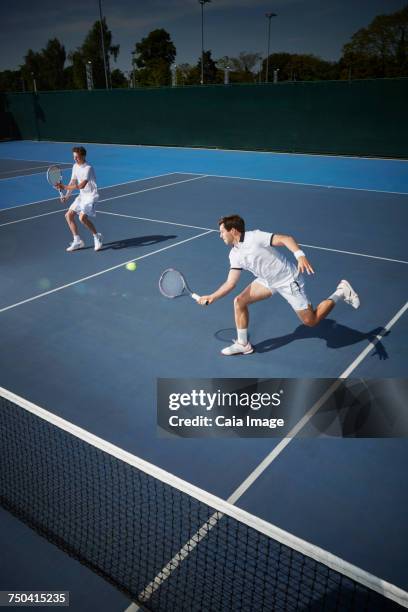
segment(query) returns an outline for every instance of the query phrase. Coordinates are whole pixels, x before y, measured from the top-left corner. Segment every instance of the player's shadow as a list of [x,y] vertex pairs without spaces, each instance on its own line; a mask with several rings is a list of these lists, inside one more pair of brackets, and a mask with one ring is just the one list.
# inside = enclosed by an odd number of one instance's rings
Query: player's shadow
[[104,243],[101,250],[106,250],[111,249],[116,250],[130,248],[135,248],[153,245],[162,242],[173,239],[178,237],[175,235],[148,235],[146,236],[139,236],[137,237]]
[[[255,345],[255,350],[260,353],[271,351],[298,340],[317,338],[325,340],[328,348],[339,348],[356,344],[365,341],[374,341],[379,334],[382,338],[391,333],[380,326],[367,332],[363,332],[338,323],[334,320],[330,319],[325,319],[316,326],[312,328],[304,325],[299,325],[293,333],[278,337],[268,339]],[[388,354],[382,342],[378,341],[375,346],[375,354],[382,360],[388,359]]]
[[[276,350],[293,342],[301,340],[319,338],[326,341],[327,348],[339,348],[356,344],[365,341],[374,341],[378,335],[383,338],[391,333],[382,327],[378,327],[367,332],[363,332],[349,327],[339,323],[331,319],[325,319],[316,326],[312,328],[304,325],[299,325],[293,333],[277,337],[270,338],[254,345],[255,352],[263,353]],[[373,356],[377,356],[381,360],[386,360],[389,356],[382,342],[378,340],[374,349]],[[231,341],[236,335],[236,330],[221,330],[215,334],[217,338],[223,341]]]

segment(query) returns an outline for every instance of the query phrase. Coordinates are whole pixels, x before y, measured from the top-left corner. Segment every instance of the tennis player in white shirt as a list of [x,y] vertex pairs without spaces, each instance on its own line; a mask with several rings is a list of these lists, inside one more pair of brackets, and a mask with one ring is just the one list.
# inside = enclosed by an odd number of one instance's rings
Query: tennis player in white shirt
[[99,251],[102,247],[103,241],[102,235],[98,232],[89,217],[96,217],[95,204],[99,197],[94,169],[86,160],[86,149],[81,146],[72,148],[74,163],[70,183],[66,185],[59,183],[56,188],[67,190],[67,193],[63,199],[63,202],[67,200],[72,190],[79,189],[80,193],[76,198],[69,208],[65,216],[69,227],[73,236],[73,240],[66,250],[69,252],[85,247],[84,241],[79,236],[75,217],[78,216],[81,223],[87,227],[92,234],[94,239],[94,247],[95,251]]
[[[223,355],[251,354],[254,350],[248,339],[249,305],[272,296],[276,293],[280,294],[290,305],[304,324],[311,327],[316,325],[329,314],[339,300],[343,301],[355,308],[359,308],[360,302],[357,294],[345,279],[338,284],[336,291],[314,309],[306,294],[302,273],[313,274],[314,270],[294,237],[257,230],[245,231],[245,222],[239,215],[224,216],[219,220],[220,238],[228,245],[232,247],[229,255],[230,263],[230,270],[226,281],[212,294],[200,296],[199,304],[204,305],[211,304],[231,292],[237,284],[242,270],[246,270],[254,274],[255,280],[234,299],[234,308],[237,338],[232,344],[221,351]],[[294,256],[297,263],[288,259],[274,247],[285,246]]]

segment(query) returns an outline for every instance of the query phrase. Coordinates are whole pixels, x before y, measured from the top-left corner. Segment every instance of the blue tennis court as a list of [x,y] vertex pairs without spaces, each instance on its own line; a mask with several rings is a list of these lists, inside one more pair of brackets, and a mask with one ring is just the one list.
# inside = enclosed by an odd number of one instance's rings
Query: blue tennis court
[[[65,210],[44,178],[47,166],[58,162],[68,180],[71,166],[71,143],[19,142],[0,143],[1,378],[0,387],[95,436],[247,512],[329,552],[407,592],[407,440],[402,438],[344,439],[325,437],[284,441],[275,438],[177,439],[158,437],[156,426],[156,378],[404,378],[407,374],[408,321],[406,228],[408,224],[408,161],[398,160],[317,156],[212,150],[88,144],[88,158],[96,170],[100,192],[96,222],[105,239],[102,251],[94,252],[90,234],[80,228],[87,247],[71,254],[65,251],[70,236],[64,217]],[[167,301],[157,290],[161,271],[171,267],[181,270],[196,293],[212,293],[225,279],[229,270],[228,249],[219,237],[217,219],[234,212],[244,217],[248,228],[294,235],[317,271],[307,279],[307,289],[314,305],[332,293],[340,279],[347,278],[358,291],[363,305],[356,311],[341,303],[318,327],[306,328],[278,295],[251,307],[250,335],[254,354],[226,359],[219,351],[234,338],[233,297],[237,291],[207,308],[200,308],[189,297]],[[103,610],[137,609],[130,599],[2,510],[2,537],[8,558],[0,562],[3,589],[69,590],[71,610],[89,610],[91,605]],[[239,289],[250,283],[250,274],[242,274]],[[125,268],[128,262],[137,262],[136,271]]]

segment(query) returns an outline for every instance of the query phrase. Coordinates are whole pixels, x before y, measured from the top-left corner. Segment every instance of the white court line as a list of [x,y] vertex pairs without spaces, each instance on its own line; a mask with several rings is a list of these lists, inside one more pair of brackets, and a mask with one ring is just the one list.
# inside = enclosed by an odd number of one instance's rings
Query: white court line
[[[408,264],[408,261],[394,259],[362,253],[348,251],[306,244],[300,242],[300,246],[320,250],[368,258],[396,263]],[[102,214],[121,217],[133,219],[173,225],[197,229],[208,230],[219,234],[219,230],[205,227],[183,224],[162,220],[141,217],[119,213],[115,213],[104,211],[97,211]]]
[[[99,200],[98,205],[104,202],[109,202],[113,200],[146,192],[172,186],[194,181],[205,178],[205,175],[200,175],[189,179],[185,179],[181,181],[177,181],[172,183],[151,187],[133,192],[131,192],[108,198]],[[1,227],[33,219],[51,214],[53,214],[67,210],[65,207],[62,211],[53,211],[30,217],[0,224],[0,228]],[[104,211],[98,211],[103,214]],[[105,213],[108,214],[114,214],[112,213]]]
[[[192,173],[186,173],[173,172],[169,173],[166,173],[159,175],[137,179],[135,179],[128,181],[103,187],[98,187],[98,191],[109,189],[115,187],[142,181],[153,180],[157,178],[160,178],[177,174],[184,174],[189,175]],[[54,197],[31,202],[25,204],[21,204],[0,209],[0,214],[4,211],[12,210],[14,209],[50,201],[58,199],[55,196]],[[198,173],[193,176],[199,176]]]
[[[49,166],[47,165],[45,166],[40,166],[29,168],[21,168],[14,170],[4,171],[0,172],[0,175],[12,173],[17,173],[22,171],[26,172],[27,171],[34,170],[39,171],[31,174],[37,174],[42,173],[43,170],[48,168]],[[26,176],[31,176],[29,175],[18,175],[14,177],[10,177],[0,178],[0,180],[5,180],[23,177]]]
[[[232,179],[248,181],[268,182],[270,183],[285,184],[309,187],[316,187],[330,189],[349,190],[366,192],[381,193],[396,195],[408,195],[408,192],[402,192],[381,190],[361,188],[350,187],[334,186],[321,184],[307,183],[292,181],[286,181],[274,179],[265,179],[235,176],[228,175],[208,174],[205,176],[210,177],[226,179]],[[182,174],[188,174],[195,175],[196,173],[183,172]]]
[[159,223],[168,224],[181,227],[204,230],[208,230],[208,232],[219,233],[219,230],[199,226],[183,224],[162,220],[140,217],[118,213],[113,213],[105,211],[98,211],[99,214],[122,217],[137,220]]
[[10,225],[35,219],[50,215],[64,212],[69,209],[65,208],[64,208],[60,210],[51,211],[46,213],[42,213],[31,217],[25,218],[20,219],[0,224],[0,227],[4,227]]
[[[315,157],[322,157],[327,159],[340,158],[358,160],[362,159],[371,161],[375,160],[407,163],[408,159],[357,156],[349,155],[344,155],[317,153],[302,153],[279,151],[246,150],[238,149],[227,149],[215,147],[183,147],[172,145],[165,146],[161,145],[133,144],[118,144],[91,142],[83,142],[87,145],[106,146],[110,147],[115,146],[119,147],[160,149],[164,150],[168,149],[187,150],[202,150],[216,152],[247,153],[252,153],[266,155],[277,155],[314,158]],[[77,144],[73,141],[51,141],[52,143],[63,144]],[[32,140],[27,140],[24,142],[32,142],[38,144],[38,141]]]
[[314,249],[321,250],[338,253],[368,258],[385,261],[391,262],[395,263],[408,264],[408,261],[377,256],[361,253],[335,249],[331,248],[312,245],[302,243],[301,246]]
[[[65,160],[64,162],[56,160],[41,160],[33,159],[9,157],[1,157],[0,159],[8,161],[17,161],[32,162],[48,164],[64,164],[69,163]],[[29,142],[34,142],[32,141],[26,141]],[[33,141],[36,142],[38,141]],[[1,154],[1,149],[0,152]]]
[[[109,202],[113,200],[126,197],[131,196],[150,191],[181,184],[198,180],[205,178],[205,175],[200,175],[193,178],[185,179],[184,180],[162,185],[147,188],[133,192],[128,193],[110,197],[105,199],[98,200],[98,205],[104,202]],[[49,215],[68,210],[68,208],[65,208],[59,211],[53,211],[46,213],[44,213],[30,217],[16,220],[0,224],[0,228],[1,227],[26,221]],[[104,211],[98,211],[99,213],[106,214],[115,214],[113,213],[104,213]],[[126,215],[121,215],[117,214],[117,216],[124,216]],[[193,226],[187,226],[184,227],[195,227]],[[216,231],[215,229],[210,231]]]
[[[379,334],[368,345],[310,409],[292,429],[289,433],[265,458],[226,500],[228,504],[234,505],[240,498],[281,453],[325,403],[342,383],[357,367],[382,338],[384,334]],[[221,509],[212,515],[190,539],[160,571],[138,596],[141,601],[148,601],[154,593],[163,583],[188,556],[216,525],[223,516],[223,512],[219,505],[212,506]],[[378,584],[371,582],[372,576],[358,567],[360,582],[382,594],[382,588],[386,585],[382,580],[380,589]],[[408,309],[408,301],[383,328],[388,332]],[[392,585],[390,590],[393,595],[392,600],[407,603],[407,593]],[[351,578],[357,568],[345,562],[345,566],[341,570]],[[135,612],[140,609],[136,604],[132,603],[125,612]],[[333,567],[330,563],[330,559],[336,559],[330,553],[326,553],[328,565]],[[304,554],[309,554],[313,552],[313,545],[307,545],[312,548],[303,550]],[[288,542],[288,546],[296,544],[296,539],[292,542]],[[285,542],[277,537],[278,541]]]
[[[45,174],[45,169],[43,169],[37,172],[31,172],[27,174],[20,174],[15,176],[11,176],[2,178],[0,176],[0,181],[6,181],[11,180],[28,177],[34,176],[41,175]],[[66,168],[62,168],[63,171]],[[24,204],[24,206],[26,205],[28,204]]]
[[153,255],[188,242],[208,234],[213,230],[211,230],[183,240],[146,254],[121,263],[85,277],[83,277],[77,280],[36,295],[16,303],[0,309],[0,314],[9,310],[44,297],[51,294],[58,292],[75,285],[97,277],[125,266],[129,263],[141,260]]
[[[320,154],[296,153],[280,151],[233,150],[218,148],[192,147],[188,147],[148,145],[114,145],[107,143],[93,143],[85,142],[86,145],[109,146],[109,147],[116,146],[134,148],[160,149],[164,150],[168,149],[187,150],[191,151],[200,150],[215,152],[227,152],[235,154],[246,154],[250,153],[260,155],[274,156],[275,155],[299,157],[305,157],[311,159],[321,157],[329,160],[340,158],[354,160],[382,161],[403,163],[408,164],[408,159],[355,156]],[[313,186],[340,189],[355,189],[361,191],[373,191],[373,192],[408,195],[408,192],[399,192],[347,187],[329,186],[310,183],[305,183],[286,181],[279,181],[271,179],[260,179],[244,177],[216,175],[209,175],[222,178],[234,178],[244,180],[255,180],[307,186]],[[54,141],[52,142],[63,144],[75,144],[74,142],[68,141]],[[178,172],[176,173],[187,174],[195,174],[187,172]],[[26,141],[29,142],[38,142],[36,141]]]
[[[218,234],[219,230],[205,227],[178,223],[159,219],[155,219],[104,211],[99,210],[98,214],[121,217],[126,218],[157,223],[166,224],[194,229],[206,230]],[[378,260],[407,265],[408,261],[377,256],[363,253],[353,252],[325,247],[300,243],[300,246],[313,249],[344,254]],[[64,212],[69,209],[65,208],[64,209],[41,214],[30,217],[8,222],[0,225],[0,228],[5,226],[39,218],[41,217]],[[177,184],[178,183],[172,183],[169,185],[165,185],[138,191],[129,194],[125,194],[116,197],[126,197],[126,195],[133,195],[154,189]],[[113,198],[109,198],[104,200],[100,200],[99,203],[104,202],[108,202]],[[200,176],[199,178],[206,178]]]
[[137,194],[172,186],[194,181],[206,178],[207,175],[199,175],[189,179],[185,179],[168,184],[161,185],[147,188],[137,191],[110,197],[108,198],[99,200],[98,203],[99,204],[103,202],[110,202],[110,201],[130,196]]

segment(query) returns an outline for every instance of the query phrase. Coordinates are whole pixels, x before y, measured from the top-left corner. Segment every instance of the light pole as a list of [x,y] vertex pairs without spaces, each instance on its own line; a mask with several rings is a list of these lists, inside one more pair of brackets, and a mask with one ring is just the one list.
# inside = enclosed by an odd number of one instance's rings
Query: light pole
[[33,82],[33,89],[34,93],[37,93],[37,87],[35,75],[32,71],[31,74]]
[[136,88],[136,77],[135,68],[136,62],[135,57],[136,51],[132,51],[131,53],[132,57],[132,76],[133,88]]
[[265,14],[265,17],[268,18],[268,28],[267,49],[266,70],[266,77],[265,82],[268,83],[269,65],[270,43],[270,34],[271,18],[277,16],[277,14],[271,12]]
[[230,69],[231,69],[229,65],[225,67],[224,72],[224,85],[229,85],[230,81]]
[[198,0],[201,6],[201,78],[200,82],[202,86],[204,83],[204,4],[211,2],[211,0]]
[[100,22],[101,40],[101,44],[103,59],[105,77],[106,89],[109,89],[108,78],[107,67],[105,49],[104,39],[103,22],[102,11],[101,0],[99,0],[99,6]]
[[86,66],[86,72],[87,86],[88,90],[92,90],[93,88],[93,82],[92,67],[92,63],[90,60],[86,63],[85,68]]

